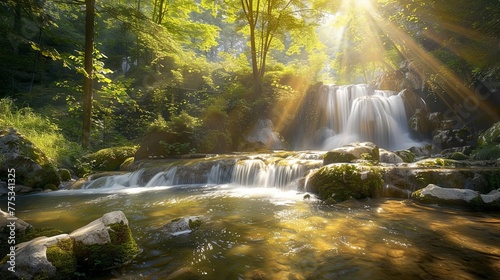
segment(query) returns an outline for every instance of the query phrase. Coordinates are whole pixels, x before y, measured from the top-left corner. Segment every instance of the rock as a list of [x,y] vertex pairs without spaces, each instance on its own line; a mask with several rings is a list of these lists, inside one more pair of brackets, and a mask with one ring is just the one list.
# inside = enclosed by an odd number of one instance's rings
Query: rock
[[484,132],[480,134],[477,141],[478,143],[478,148],[473,151],[472,158],[480,160],[494,160],[500,158],[500,122],[498,122]]
[[383,163],[395,164],[399,164],[404,162],[402,158],[395,153],[384,149],[380,149],[379,154],[380,152],[380,162]]
[[245,141],[249,143],[254,143],[254,145],[261,146],[261,148],[265,149],[280,150],[284,149],[285,144],[283,139],[280,134],[274,131],[274,127],[272,121],[268,119],[258,119],[257,123],[251,132],[245,137]]
[[416,158],[421,158],[430,157],[432,153],[432,145],[430,144],[422,147],[420,146],[415,146],[410,148],[409,151],[413,153],[414,154]]
[[200,218],[202,217],[194,216],[188,216],[190,217],[185,217],[172,220],[161,228],[161,232],[165,233],[171,236],[175,236],[192,232],[192,231],[200,226],[203,222],[204,221]]
[[410,118],[408,122],[410,130],[413,136],[418,139],[424,139],[429,138],[432,130],[428,121],[427,115],[426,111],[421,109],[417,109],[413,115]]
[[379,147],[370,142],[355,142],[328,152],[324,155],[324,159],[323,164],[326,165],[334,163],[348,163],[352,162],[356,160],[364,160],[379,161],[380,157]]
[[317,193],[321,199],[327,201],[338,202],[353,198],[357,199],[367,197],[373,197],[378,195],[383,188],[382,172],[379,167],[371,166],[365,166],[357,164],[331,164],[322,167],[310,175],[306,191]]
[[42,188],[48,184],[59,185],[60,181],[58,174],[44,153],[29,140],[11,127],[10,129],[0,131],[0,179],[5,179],[8,177],[7,170],[11,169],[15,169],[16,175],[16,183],[30,187],[36,188],[38,187]]
[[140,251],[135,241],[132,236],[128,225],[128,221],[123,212],[119,211],[115,211],[106,214],[85,226],[74,231],[69,235],[74,241],[74,249],[78,263],[87,269],[92,271],[97,270],[107,270],[125,265],[131,261]]
[[437,130],[433,137],[433,146],[432,150],[434,153],[438,153],[445,149],[470,145],[472,141],[472,136],[469,130],[463,127],[463,129],[443,130]]
[[76,261],[73,249],[73,240],[66,234],[62,234],[51,237],[39,237],[27,242],[16,245],[15,258],[15,272],[7,271],[11,264],[7,261],[1,268],[3,273],[10,273],[15,277],[19,279],[68,279],[73,278],[76,270]]
[[481,198],[485,204],[485,206],[487,209],[498,210],[500,209],[500,189],[496,189],[498,190],[494,190],[487,194],[480,194]]
[[433,184],[429,184],[428,186],[413,193],[412,194],[412,198],[418,202],[426,204],[436,204],[444,206],[462,206],[474,208],[482,208],[483,200],[480,195],[479,192],[468,189],[448,188],[442,188],[438,186]]
[[499,143],[500,143],[500,122],[497,122],[492,126],[484,132],[479,135],[478,140],[478,145],[481,146],[495,145]]
[[[8,218],[12,218],[8,213],[1,210],[0,211],[0,233],[2,232],[6,232],[6,226],[11,222]],[[24,233],[27,229],[31,228],[32,226],[24,221],[18,218],[16,218],[15,222],[16,228],[15,226],[16,231],[20,233]]]
[[117,147],[102,149],[96,152],[91,154],[84,157],[83,161],[89,163],[91,169],[95,171],[117,171],[124,162],[127,159],[134,156],[136,154],[137,148],[135,147]]
[[410,163],[414,161],[416,157],[414,153],[409,150],[400,150],[395,152],[395,154],[399,156],[405,163]]
[[61,181],[67,182],[65,181],[70,181],[72,177],[71,178],[71,174],[69,170],[67,169],[62,168],[57,171],[61,179]]

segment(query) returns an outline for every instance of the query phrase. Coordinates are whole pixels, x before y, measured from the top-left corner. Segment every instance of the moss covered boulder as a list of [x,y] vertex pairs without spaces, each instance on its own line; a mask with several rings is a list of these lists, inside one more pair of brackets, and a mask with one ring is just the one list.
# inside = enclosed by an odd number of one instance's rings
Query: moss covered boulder
[[373,197],[380,193],[383,187],[382,172],[380,168],[375,166],[366,166],[354,164],[330,164],[319,169],[310,176],[307,187],[307,190],[318,194],[321,199],[327,202],[338,202],[352,198],[358,199],[368,197]]
[[7,270],[12,266],[8,255],[2,261],[2,273],[14,279],[69,279],[73,278],[76,271],[76,259],[73,250],[73,240],[66,234],[62,234],[51,237],[39,237],[29,241],[17,245],[15,252],[15,272]]
[[8,176],[7,171],[10,169],[15,169],[16,175],[16,183],[34,188],[43,188],[48,184],[59,186],[60,179],[56,169],[51,163],[45,154],[28,139],[13,128],[9,129],[0,131],[0,180],[6,180]]
[[353,162],[357,160],[362,160],[379,161],[380,157],[379,147],[370,142],[355,142],[339,148],[334,149],[328,152],[324,156],[324,165],[335,163],[349,163]]
[[70,233],[70,237],[74,240],[74,249],[78,264],[88,271],[100,271],[107,270],[119,267],[129,263],[140,251],[138,246],[132,236],[128,223],[128,221],[123,212],[119,211],[115,211],[106,214],[85,226]]
[[103,149],[96,152],[88,155],[84,157],[84,161],[88,163],[91,169],[95,171],[115,171],[119,170],[121,165],[129,158],[133,157],[137,150],[137,147],[132,147],[127,146],[123,147],[116,147]]

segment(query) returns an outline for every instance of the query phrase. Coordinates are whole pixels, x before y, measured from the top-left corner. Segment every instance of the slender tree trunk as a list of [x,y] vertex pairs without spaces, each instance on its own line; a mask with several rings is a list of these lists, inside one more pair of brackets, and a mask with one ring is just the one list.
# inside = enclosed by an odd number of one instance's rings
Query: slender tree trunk
[[256,4],[254,4],[253,0],[241,0],[242,7],[244,11],[246,19],[249,24],[250,32],[250,37],[251,59],[252,69],[254,88],[254,95],[259,96],[262,90],[261,81],[259,73],[259,70],[256,46],[256,36],[255,31],[259,18],[259,14],[260,0],[257,0]]
[[85,49],[84,66],[86,74],[85,73],[83,88],[83,120],[82,143],[83,148],[90,148],[91,132],[91,115],[92,111],[93,89],[93,56],[94,34],[94,16],[95,0],[85,0],[86,6],[85,31]]

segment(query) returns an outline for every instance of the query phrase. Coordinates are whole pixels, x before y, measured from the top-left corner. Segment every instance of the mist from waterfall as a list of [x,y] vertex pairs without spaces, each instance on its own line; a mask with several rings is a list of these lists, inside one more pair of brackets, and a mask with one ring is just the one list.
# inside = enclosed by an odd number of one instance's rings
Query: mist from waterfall
[[319,139],[323,150],[329,150],[357,141],[370,141],[383,148],[392,150],[405,149],[419,144],[415,140],[411,139],[406,115],[404,102],[401,94],[391,91],[374,90],[367,84],[343,86],[325,85],[320,88],[320,94],[318,100],[318,108],[321,112],[320,117],[321,125],[314,135],[314,139]]

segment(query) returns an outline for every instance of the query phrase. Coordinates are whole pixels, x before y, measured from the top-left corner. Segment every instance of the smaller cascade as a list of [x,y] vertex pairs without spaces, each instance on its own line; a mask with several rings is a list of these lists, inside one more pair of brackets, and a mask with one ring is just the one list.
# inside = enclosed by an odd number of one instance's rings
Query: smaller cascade
[[110,176],[106,176],[90,181],[86,182],[82,187],[84,189],[93,189],[107,187],[107,188],[111,187],[134,187],[141,186],[145,183],[142,180],[142,175],[145,170],[141,169],[131,173]]
[[172,167],[166,171],[157,173],[154,177],[150,179],[148,183],[144,186],[146,187],[159,186],[170,186],[174,185],[176,180],[175,176],[177,171],[177,167]]

